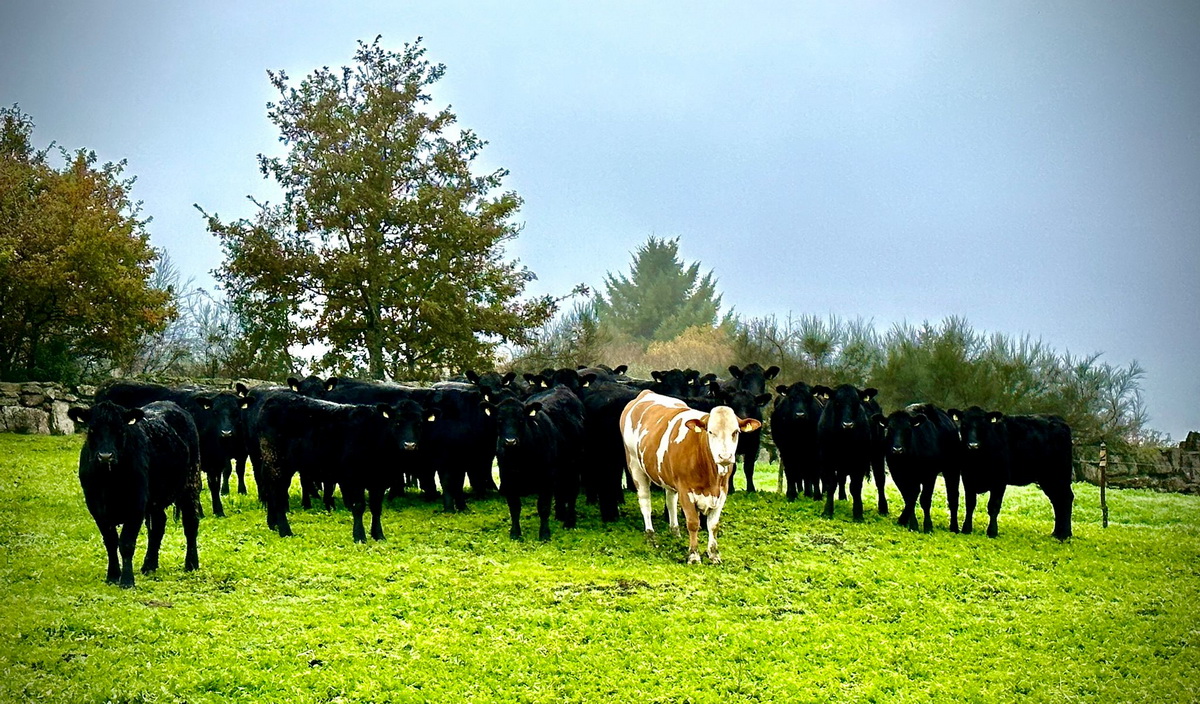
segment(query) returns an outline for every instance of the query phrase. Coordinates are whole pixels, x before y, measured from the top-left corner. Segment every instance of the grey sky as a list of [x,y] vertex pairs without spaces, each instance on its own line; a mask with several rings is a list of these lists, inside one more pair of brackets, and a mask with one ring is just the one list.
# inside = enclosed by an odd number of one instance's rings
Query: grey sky
[[1200,8],[1198,2],[646,3],[466,3],[444,2],[307,3],[13,2],[0,3],[0,104],[18,103],[36,121],[35,143],[92,148],[105,160],[128,159],[157,246],[166,247],[183,270],[204,282],[221,257],[192,203],[231,218],[251,213],[244,195],[275,196],[256,169],[255,154],[279,150],[263,105],[273,97],[264,71],[281,67],[298,79],[317,66],[349,64],[356,40],[382,35],[393,48],[422,34],[431,59],[449,67],[435,98],[452,104],[462,123],[490,141],[482,162],[512,171],[507,184],[525,198],[523,233],[510,250],[540,276],[531,292],[563,294],[575,283],[599,284],[605,271],[627,268],[631,252],[650,234],[681,237],[681,254],[715,270],[725,302],[746,315],[816,313],[873,319],[878,328],[962,314],[978,329],[1030,335],[1071,353],[1103,352],[1111,364],[1139,361],[1149,372],[1144,384],[1153,426],[1180,438],[1200,424]]

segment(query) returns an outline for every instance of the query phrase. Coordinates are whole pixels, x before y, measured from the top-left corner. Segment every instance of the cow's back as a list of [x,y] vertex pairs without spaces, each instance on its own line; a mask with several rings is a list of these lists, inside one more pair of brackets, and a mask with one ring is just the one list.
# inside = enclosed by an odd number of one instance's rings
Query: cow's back
[[687,489],[692,487],[681,487],[679,483],[693,478],[683,476],[679,470],[688,465],[695,465],[694,456],[699,450],[698,436],[686,426],[687,419],[703,419],[704,413],[690,408],[687,403],[646,390],[640,393],[623,411],[621,421],[622,432],[628,454],[636,461],[654,483],[675,489]]

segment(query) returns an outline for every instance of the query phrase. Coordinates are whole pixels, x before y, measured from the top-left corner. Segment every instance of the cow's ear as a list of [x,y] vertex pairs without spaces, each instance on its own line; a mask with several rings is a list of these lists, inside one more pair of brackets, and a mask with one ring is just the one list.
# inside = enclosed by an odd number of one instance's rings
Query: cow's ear
[[470,382],[474,384],[479,384],[480,379],[479,375],[474,371],[469,369],[464,371],[464,375],[468,380]]
[[515,371],[510,371],[503,375],[501,381],[502,385],[510,385],[515,379],[517,375]]
[[814,397],[818,397],[827,400],[832,396],[832,389],[822,385],[816,385],[811,388],[811,391]]
[[881,413],[877,413],[872,415],[872,421],[880,426],[886,428],[887,424],[886,419]]
[[300,381],[294,377],[289,377],[287,380],[287,384],[293,392],[299,392]]
[[597,375],[594,373],[589,373],[581,376],[581,383],[582,387],[588,387],[597,380]]
[[862,401],[869,401],[875,397],[878,393],[878,389],[872,387],[871,388],[867,388],[862,391]]
[[339,383],[339,379],[336,377],[329,377],[325,383],[324,389],[326,392],[330,392],[334,390]]
[[951,419],[956,424],[960,423],[961,419],[961,411],[955,408],[947,409],[947,414]]
[[140,408],[127,409],[124,415],[127,425],[133,425],[145,417],[144,411]]
[[201,409],[206,411],[212,409],[214,401],[213,396],[197,396],[195,399]]
[[623,364],[619,365],[613,369],[613,373],[617,375],[625,374],[628,370],[628,365]]
[[76,406],[68,409],[68,416],[72,421],[86,425],[90,419],[91,413],[90,409]]
[[390,418],[393,411],[389,405],[385,403],[377,403],[376,408],[384,418]]
[[252,401],[248,398],[242,398],[239,403],[239,408],[242,410],[248,409]]
[[719,382],[715,380],[709,382],[708,386],[709,396],[718,396],[721,391],[721,386]]
[[698,382],[700,377],[700,373],[698,370],[690,369],[686,373],[686,379],[690,382]]
[[777,385],[775,389],[778,394],[782,395],[786,395],[789,388],[785,385],[779,384],[781,385]]
[[434,422],[437,420],[438,412],[437,408],[427,408],[424,410],[425,414],[425,422]]
[[704,420],[698,419],[690,419],[685,422],[686,427],[690,428],[696,433],[703,433],[706,429],[706,424]]
[[539,377],[535,374],[527,372],[522,375],[525,381],[532,385],[538,385],[538,381]]
[[928,420],[928,417],[922,413],[915,413],[910,416],[911,420],[911,425],[914,427],[920,426],[924,421]]
[[235,388],[236,392],[239,397],[244,398],[248,396],[249,390],[245,384],[239,382],[235,384]]
[[651,371],[651,377],[656,381],[662,382],[663,371]]
[[773,394],[765,393],[755,397],[755,404],[760,407],[764,406],[771,401]]
[[525,405],[524,410],[529,418],[536,417],[537,413],[542,410],[542,403],[534,401]]
[[756,419],[748,418],[739,420],[739,427],[741,431],[747,433],[756,431],[760,429],[762,425],[761,421]]
[[764,376],[768,380],[775,378],[779,374],[781,370],[778,366],[773,365],[767,369]]
[[993,411],[986,414],[986,416],[991,423],[998,423],[1004,416],[1001,412]]
[[489,416],[489,417],[493,415],[493,410],[494,406],[490,403],[485,401],[480,403],[480,407],[485,415]]
[[741,379],[744,373],[735,365],[731,365],[728,369],[731,375],[736,379]]

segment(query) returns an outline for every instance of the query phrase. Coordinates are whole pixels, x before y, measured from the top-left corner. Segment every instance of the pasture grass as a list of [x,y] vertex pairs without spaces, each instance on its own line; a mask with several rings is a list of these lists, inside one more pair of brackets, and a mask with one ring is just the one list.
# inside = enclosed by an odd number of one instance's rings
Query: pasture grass
[[[873,486],[865,486],[866,520],[852,524],[847,502],[839,502],[834,520],[823,520],[816,502],[788,503],[776,492],[736,493],[727,506],[721,539],[724,564],[685,565],[686,538],[671,537],[661,519],[658,546],[647,543],[631,496],[618,523],[603,526],[594,507],[583,506],[579,528],[566,532],[554,521],[552,541],[539,544],[532,499],[526,502],[524,542],[510,541],[507,510],[501,500],[473,502],[467,514],[447,515],[414,497],[390,502],[383,518],[387,542],[354,545],[348,512],[303,511],[293,495],[293,539],[270,534],[254,495],[226,497],[227,518],[201,521],[199,572],[184,573],[182,527],[168,525],[159,571],[126,590],[104,584],[104,551],[76,480],[79,437],[0,436],[0,701],[93,702],[805,702],[1200,701],[1200,498],[1130,490],[1110,492],[1111,526],[1101,528],[1098,489],[1076,483],[1075,539],[1063,545],[1052,539],[1051,507],[1036,488],[1011,489],[1001,516],[999,539],[949,534],[944,494],[936,496],[934,534],[911,533],[895,525],[900,496],[889,486],[893,518],[876,515]],[[760,488],[775,488],[775,468],[759,466]]]

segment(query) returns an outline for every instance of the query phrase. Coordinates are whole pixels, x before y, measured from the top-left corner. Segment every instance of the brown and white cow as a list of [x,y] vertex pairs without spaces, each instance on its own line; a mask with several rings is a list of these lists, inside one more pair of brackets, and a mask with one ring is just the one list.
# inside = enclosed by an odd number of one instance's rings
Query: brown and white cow
[[681,497],[689,535],[689,564],[701,561],[698,551],[699,512],[706,514],[709,537],[707,555],[713,563],[720,562],[716,537],[720,516],[727,496],[736,454],[739,433],[757,430],[762,423],[753,419],[739,419],[729,406],[718,406],[708,413],[690,409],[683,401],[644,390],[624,408],[620,419],[628,467],[636,485],[647,536],[653,538],[654,532],[651,517],[650,481],[666,489],[669,522],[673,531],[679,533],[677,510]]

